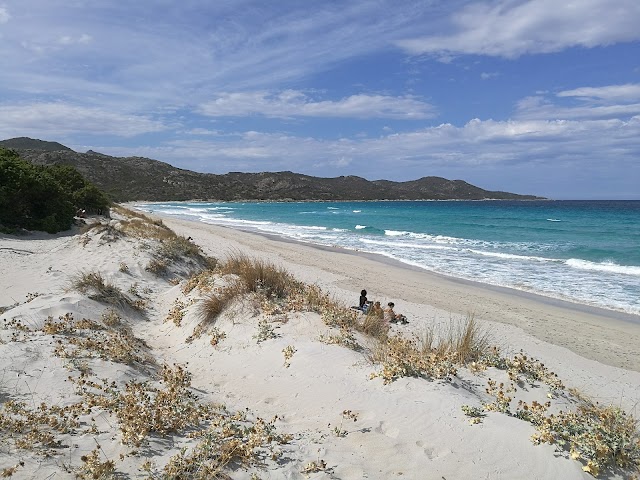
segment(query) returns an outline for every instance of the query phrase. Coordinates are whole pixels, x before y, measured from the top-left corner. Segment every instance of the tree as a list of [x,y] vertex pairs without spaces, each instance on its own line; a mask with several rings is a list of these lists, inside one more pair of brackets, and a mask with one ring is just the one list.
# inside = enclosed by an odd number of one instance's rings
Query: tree
[[53,233],[69,229],[72,225],[75,212],[79,207],[92,212],[103,212],[108,210],[109,202],[106,196],[93,185],[86,181],[73,167],[65,166],[44,167],[34,165],[21,159],[15,151],[0,148],[0,228],[10,231],[20,228],[31,230],[40,230]]

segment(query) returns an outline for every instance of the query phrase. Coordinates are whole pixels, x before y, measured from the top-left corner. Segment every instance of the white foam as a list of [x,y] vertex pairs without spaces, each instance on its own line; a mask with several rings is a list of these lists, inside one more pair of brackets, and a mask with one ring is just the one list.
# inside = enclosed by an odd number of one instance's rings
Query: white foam
[[356,231],[357,230],[364,229],[366,228],[366,225],[359,225],[359,224],[355,226]]
[[640,267],[636,266],[627,266],[619,265],[613,262],[603,262],[597,263],[579,259],[570,259],[565,262],[569,266],[577,269],[603,272],[636,276],[640,276]]
[[390,236],[406,236],[410,234],[411,232],[404,231],[386,230],[385,231],[385,235]]
[[384,241],[366,238],[361,238],[360,241],[366,244],[383,246],[394,247],[400,247],[404,249],[409,248],[425,250],[454,250],[458,251],[459,249],[454,248],[440,245],[428,244],[422,244],[410,242],[397,242],[384,240]]

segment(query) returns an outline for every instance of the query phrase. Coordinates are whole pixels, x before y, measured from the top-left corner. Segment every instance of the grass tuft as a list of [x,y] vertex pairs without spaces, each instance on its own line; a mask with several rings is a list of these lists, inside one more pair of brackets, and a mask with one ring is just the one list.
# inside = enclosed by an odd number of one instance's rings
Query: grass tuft
[[262,293],[267,296],[282,299],[299,289],[302,285],[292,275],[285,270],[270,263],[259,259],[253,259],[241,253],[235,253],[229,256],[223,264],[219,267],[221,274],[234,274],[238,276],[248,292],[255,292]]
[[121,308],[129,307],[139,311],[141,304],[133,301],[120,290],[120,288],[111,283],[106,282],[101,273],[96,270],[91,272],[84,272],[80,273],[71,280],[71,288],[85,294],[89,293],[89,298],[100,302],[105,303]]

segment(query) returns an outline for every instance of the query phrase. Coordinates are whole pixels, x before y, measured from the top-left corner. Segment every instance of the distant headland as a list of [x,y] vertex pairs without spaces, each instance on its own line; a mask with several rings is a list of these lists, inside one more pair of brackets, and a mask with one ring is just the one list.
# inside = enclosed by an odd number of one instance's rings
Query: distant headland
[[289,171],[252,173],[231,172],[226,174],[201,173],[177,168],[167,163],[142,157],[114,157],[89,150],[85,153],[79,153],[59,143],[22,137],[0,141],[0,147],[13,149],[25,160],[41,165],[64,164],[73,166],[88,180],[96,185],[116,202],[137,201],[179,201],[199,199],[204,200],[237,201],[241,200],[258,201],[334,201],[365,200],[538,200],[542,197],[498,191],[488,191],[461,180],[450,180],[440,177],[430,176],[411,181],[399,182],[384,180],[371,181],[357,176],[341,176],[333,178],[324,178],[294,173]]

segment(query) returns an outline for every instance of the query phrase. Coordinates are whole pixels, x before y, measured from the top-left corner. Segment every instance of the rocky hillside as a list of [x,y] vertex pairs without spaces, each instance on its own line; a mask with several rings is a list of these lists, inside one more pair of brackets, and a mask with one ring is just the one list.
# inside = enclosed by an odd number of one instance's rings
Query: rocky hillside
[[0,146],[15,149],[21,157],[35,164],[70,164],[117,202],[143,200],[153,201],[186,200],[198,199],[203,200],[389,200],[452,199],[478,200],[483,199],[509,199],[526,200],[538,198],[533,196],[484,190],[460,180],[449,180],[438,177],[428,177],[406,182],[395,182],[384,180],[371,181],[355,176],[344,176],[333,178],[322,178],[288,172],[239,173],[233,172],[222,175],[201,173],[180,169],[160,161],[139,157],[114,157],[91,151],[79,153],[57,143],[22,138],[0,141]]

